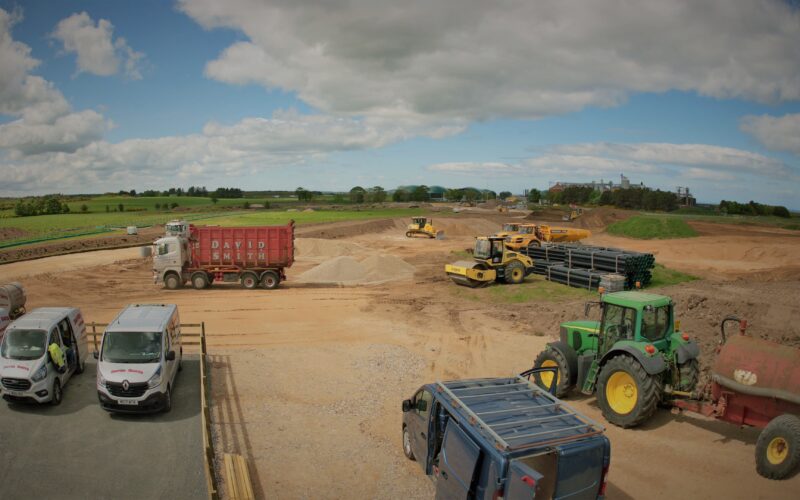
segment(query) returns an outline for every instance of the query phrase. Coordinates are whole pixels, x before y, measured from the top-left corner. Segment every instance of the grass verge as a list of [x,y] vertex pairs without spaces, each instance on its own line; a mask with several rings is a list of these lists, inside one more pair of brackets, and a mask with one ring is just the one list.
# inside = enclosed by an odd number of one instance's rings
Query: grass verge
[[452,292],[457,296],[468,300],[484,302],[488,301],[495,304],[511,304],[524,303],[533,301],[558,302],[580,299],[584,299],[595,296],[598,292],[571,287],[561,284],[548,281],[540,276],[536,275],[527,277],[524,283],[517,285],[493,284],[486,288],[472,289],[453,284]]
[[684,219],[662,216],[638,215],[640,216],[634,216],[622,221],[616,222],[608,226],[607,231],[609,234],[637,239],[663,239],[686,238],[697,236],[698,234]]
[[667,286],[674,285],[680,283],[698,280],[700,278],[680,271],[668,268],[660,264],[656,264],[652,274],[653,274],[652,280],[648,288]]

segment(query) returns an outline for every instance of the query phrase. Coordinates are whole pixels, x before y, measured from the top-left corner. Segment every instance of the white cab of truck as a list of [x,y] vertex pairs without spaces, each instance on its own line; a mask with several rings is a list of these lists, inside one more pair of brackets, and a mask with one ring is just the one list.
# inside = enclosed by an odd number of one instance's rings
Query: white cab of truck
[[105,329],[99,353],[94,353],[97,360],[97,390],[100,403],[103,409],[110,412],[130,413],[169,412],[172,406],[172,392],[177,374],[180,369],[182,354],[180,320],[177,306],[172,304],[143,305],[128,305]]
[[[5,400],[11,402],[28,402],[60,404],[63,396],[63,388],[73,375],[83,372],[88,354],[87,336],[84,321],[79,309],[64,307],[48,307],[36,309],[13,321],[6,329],[0,347],[0,389]],[[57,369],[47,347],[54,343],[58,344],[64,354],[65,364],[61,370]]]

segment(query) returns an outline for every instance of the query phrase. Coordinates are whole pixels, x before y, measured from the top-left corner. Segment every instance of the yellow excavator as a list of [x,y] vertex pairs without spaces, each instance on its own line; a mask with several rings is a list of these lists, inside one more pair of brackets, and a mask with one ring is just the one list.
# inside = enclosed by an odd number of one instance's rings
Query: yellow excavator
[[519,227],[518,233],[506,236],[504,241],[508,249],[518,251],[531,245],[540,246],[542,242],[570,242],[582,240],[591,236],[591,232],[587,230],[581,229],[557,227],[552,227],[545,224],[524,224]]
[[411,224],[408,225],[405,236],[411,238],[421,234],[430,238],[443,239],[444,231],[438,230],[433,226],[432,221],[424,217],[414,217]]
[[484,287],[495,281],[503,281],[509,284],[517,284],[522,283],[525,277],[533,272],[534,262],[532,258],[510,250],[505,247],[503,236],[477,237],[473,251],[474,262],[466,261],[459,261],[445,266],[446,274],[457,284],[473,288]]

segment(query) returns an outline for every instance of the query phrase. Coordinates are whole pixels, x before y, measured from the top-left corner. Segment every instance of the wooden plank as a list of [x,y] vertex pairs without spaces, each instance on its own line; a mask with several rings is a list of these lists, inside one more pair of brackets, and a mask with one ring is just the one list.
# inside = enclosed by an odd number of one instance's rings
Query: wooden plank
[[232,500],[254,500],[255,498],[246,460],[243,456],[236,454],[224,454],[224,467],[226,478],[228,497]]

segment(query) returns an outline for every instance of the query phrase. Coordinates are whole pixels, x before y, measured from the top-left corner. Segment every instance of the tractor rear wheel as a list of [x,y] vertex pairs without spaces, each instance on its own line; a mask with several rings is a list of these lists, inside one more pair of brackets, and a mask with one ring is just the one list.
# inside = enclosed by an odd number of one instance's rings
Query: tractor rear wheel
[[[566,396],[572,388],[571,382],[572,378],[569,366],[565,358],[560,351],[549,346],[539,353],[534,363],[534,368],[547,367],[558,367],[556,382],[555,395],[559,398]],[[550,372],[541,372],[534,375],[535,382],[544,389],[549,391],[552,383],[554,375]]]
[[677,365],[676,369],[677,371],[677,381],[678,379],[677,389],[681,391],[690,392],[694,391],[696,385],[699,379],[699,364],[697,359],[691,359],[685,363]]
[[519,261],[515,260],[506,265],[504,272],[504,278],[507,284],[518,284],[522,283],[525,277],[525,268],[523,264]]
[[791,475],[800,465],[800,416],[785,414],[772,419],[760,434],[758,438],[755,451],[757,472],[762,476],[769,479],[784,479]]
[[662,394],[662,384],[658,375],[649,375],[637,360],[627,355],[621,355],[610,359],[603,367],[599,375],[597,387],[597,397],[599,405],[606,420],[615,425],[625,428],[637,426],[647,420],[655,411]]

